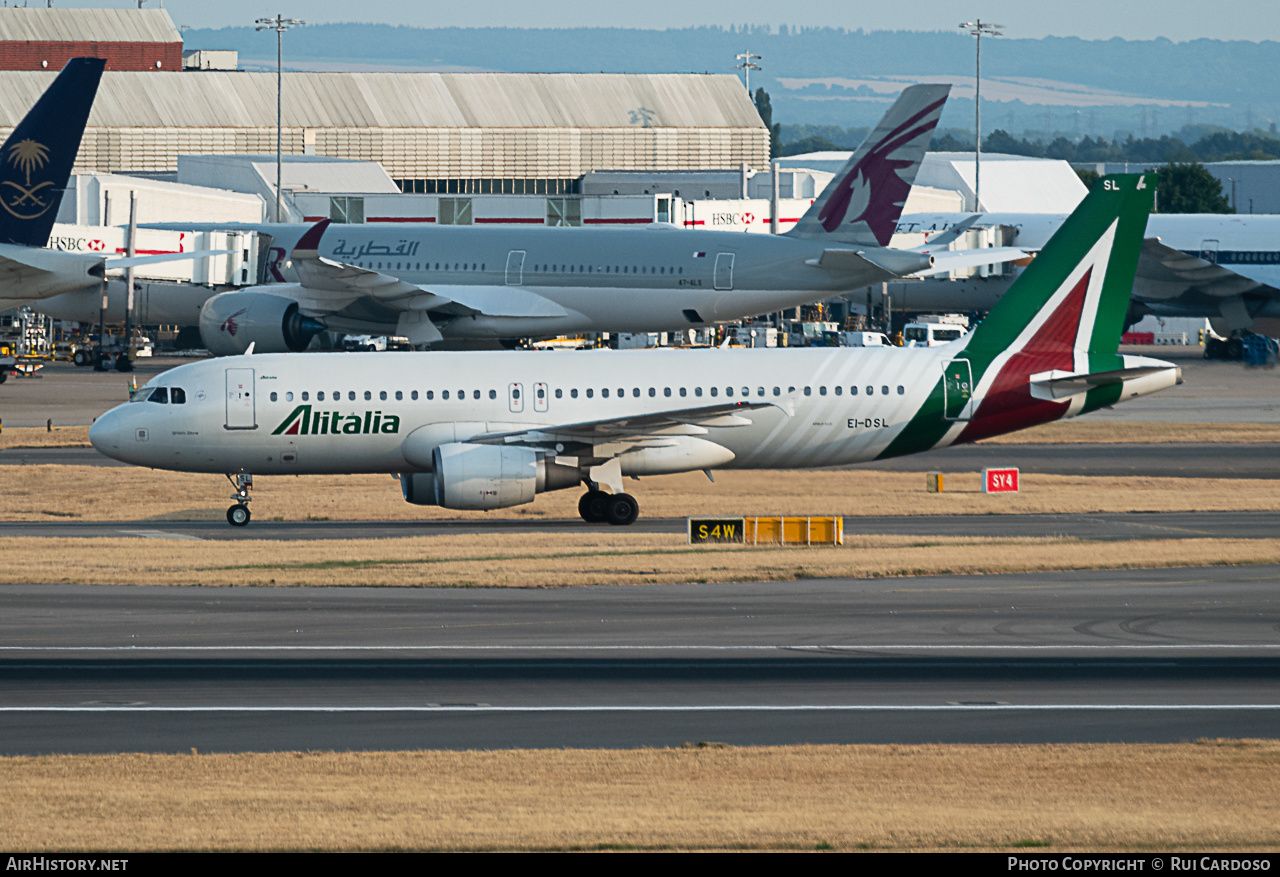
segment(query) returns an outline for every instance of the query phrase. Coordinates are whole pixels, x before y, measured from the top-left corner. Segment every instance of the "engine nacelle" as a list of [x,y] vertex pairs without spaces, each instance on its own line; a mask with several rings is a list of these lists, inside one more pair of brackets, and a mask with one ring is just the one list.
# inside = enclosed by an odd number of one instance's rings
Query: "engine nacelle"
[[436,505],[455,510],[488,510],[529,503],[537,493],[576,486],[582,480],[577,466],[560,464],[531,448],[452,442],[434,448],[432,473],[403,473],[399,476],[405,501],[418,505]]
[[412,504],[423,506],[434,506],[439,505],[436,497],[435,478],[433,473],[428,472],[424,473],[401,473],[395,476],[400,481],[404,500]]
[[253,342],[258,353],[298,352],[304,350],[315,336],[326,328],[324,324],[300,313],[298,302],[280,295],[251,290],[221,293],[209,299],[201,309],[199,325],[202,339],[207,349],[216,356],[243,354]]

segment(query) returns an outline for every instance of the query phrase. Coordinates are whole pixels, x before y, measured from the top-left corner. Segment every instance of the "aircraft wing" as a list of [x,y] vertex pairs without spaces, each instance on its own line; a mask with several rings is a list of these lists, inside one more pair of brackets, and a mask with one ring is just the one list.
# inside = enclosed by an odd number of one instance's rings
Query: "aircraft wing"
[[101,282],[103,274],[103,258],[99,256],[11,244],[0,244],[0,297],[7,301],[32,301],[84,288]]
[[301,284],[309,294],[305,299],[308,309],[318,312],[327,311],[326,302],[335,310],[345,307],[358,298],[366,296],[397,310],[410,311],[440,310],[457,315],[473,314],[498,317],[559,317],[567,314],[563,308],[543,296],[518,286],[463,286],[447,285],[426,287],[404,281],[396,276],[326,258],[318,253],[318,244],[330,220],[322,220],[300,239],[290,256]]
[[[1243,275],[1238,269],[1234,270],[1169,247],[1156,238],[1144,239],[1136,275],[1143,283],[1143,298],[1148,299],[1179,296],[1190,286],[1198,291],[1216,298],[1227,298],[1259,290],[1269,285],[1263,281]],[[1168,296],[1160,296],[1161,289],[1168,289]],[[1272,294],[1280,294],[1280,290],[1271,289]]]
[[539,446],[571,442],[593,444],[605,444],[627,439],[644,439],[683,435],[701,435],[707,433],[707,427],[729,427],[746,426],[752,423],[743,413],[766,408],[775,407],[790,413],[790,409],[783,404],[771,402],[737,402],[672,410],[633,416],[537,428],[522,431],[487,434],[471,440],[479,443],[500,444],[518,444]]

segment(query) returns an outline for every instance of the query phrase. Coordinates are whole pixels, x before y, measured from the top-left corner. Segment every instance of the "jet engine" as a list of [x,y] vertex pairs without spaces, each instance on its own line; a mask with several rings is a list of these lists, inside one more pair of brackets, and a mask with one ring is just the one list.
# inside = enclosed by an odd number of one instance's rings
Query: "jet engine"
[[433,471],[429,473],[404,473],[399,476],[405,501],[418,505],[436,505],[455,510],[488,510],[530,503],[537,493],[573,487],[582,480],[577,466],[562,464],[531,448],[455,442],[441,445],[433,451]]
[[202,339],[207,349],[216,356],[243,354],[252,342],[257,353],[297,352],[304,350],[315,336],[326,328],[323,323],[300,313],[298,302],[278,295],[251,291],[237,291],[220,294],[209,299],[201,309],[199,325]]

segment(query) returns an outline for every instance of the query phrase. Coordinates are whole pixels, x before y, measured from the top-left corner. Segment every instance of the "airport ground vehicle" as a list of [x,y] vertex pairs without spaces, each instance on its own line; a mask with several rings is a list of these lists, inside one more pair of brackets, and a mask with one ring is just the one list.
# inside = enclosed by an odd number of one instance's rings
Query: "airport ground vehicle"
[[945,315],[922,315],[912,322],[905,325],[902,332],[903,347],[923,346],[928,347],[939,346],[959,339],[969,329],[969,319],[962,315],[949,314]]
[[915,348],[814,348],[786,351],[748,349],[596,351],[552,355],[536,352],[255,355],[188,364],[164,373],[94,423],[89,438],[98,451],[127,463],[183,471],[225,473],[237,488],[228,522],[246,525],[253,474],[391,473],[409,503],[484,511],[531,502],[537,493],[587,484],[578,511],[587,522],[632,523],[639,503],[623,490],[623,477],[725,468],[798,468],[850,464],[968,442],[1107,407],[1178,383],[1181,371],[1170,362],[1118,354],[1119,340],[1154,186],[1154,176],[1124,175],[1103,178],[1018,282],[973,332],[943,346]]

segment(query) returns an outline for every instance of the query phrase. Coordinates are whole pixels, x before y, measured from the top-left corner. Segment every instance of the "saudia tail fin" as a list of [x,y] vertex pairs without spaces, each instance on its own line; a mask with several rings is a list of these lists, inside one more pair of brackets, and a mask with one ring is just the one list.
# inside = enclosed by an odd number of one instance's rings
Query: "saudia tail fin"
[[941,362],[941,373],[930,397],[882,456],[891,456],[980,439],[1087,412],[1179,383],[1179,369],[1168,362],[1117,354],[1156,182],[1155,175],[1114,175],[1101,179],[971,335],[937,350],[951,355]]
[[46,245],[79,148],[84,130],[106,61],[96,58],[73,58],[13,131],[0,150],[0,233],[0,242],[39,247]]
[[950,85],[912,85],[905,89],[841,171],[788,234],[875,247],[887,247],[949,94]]

